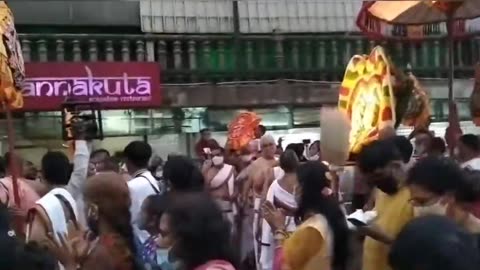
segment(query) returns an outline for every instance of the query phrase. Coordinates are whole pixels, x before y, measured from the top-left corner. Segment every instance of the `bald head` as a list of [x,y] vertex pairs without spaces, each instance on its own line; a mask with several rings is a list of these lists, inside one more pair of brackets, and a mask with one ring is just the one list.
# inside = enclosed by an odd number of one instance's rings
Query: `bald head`
[[261,145],[268,144],[272,143],[275,144],[275,140],[273,136],[269,134],[266,134],[262,136],[260,140]]
[[260,145],[262,153],[262,157],[266,159],[273,159],[276,152],[276,145],[275,140],[272,135],[268,134],[266,134],[262,136],[260,140]]

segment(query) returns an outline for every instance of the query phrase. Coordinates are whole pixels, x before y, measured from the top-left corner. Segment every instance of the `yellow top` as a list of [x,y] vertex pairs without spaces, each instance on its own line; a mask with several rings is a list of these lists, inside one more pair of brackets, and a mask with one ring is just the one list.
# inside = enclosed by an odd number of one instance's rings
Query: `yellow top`
[[[388,195],[376,189],[376,196],[375,209],[378,214],[378,218],[374,223],[384,231],[388,235],[395,238],[405,225],[414,218],[413,208],[410,202],[410,191],[405,187],[403,187],[393,196]],[[363,270],[390,270],[388,263],[389,246],[375,240],[367,236],[364,243],[363,264]]]
[[284,263],[281,270],[319,270],[317,269],[327,270],[331,269],[331,258],[333,246],[333,237],[327,221],[323,215],[318,214],[311,217],[307,220],[294,232],[290,238],[286,240],[283,246],[284,258]]

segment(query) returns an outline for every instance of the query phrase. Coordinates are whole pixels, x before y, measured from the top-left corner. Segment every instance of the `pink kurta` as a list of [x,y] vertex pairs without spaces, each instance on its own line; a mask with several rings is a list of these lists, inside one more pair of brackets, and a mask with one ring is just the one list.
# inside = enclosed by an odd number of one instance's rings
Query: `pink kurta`
[[[26,181],[27,180],[21,179],[17,179],[18,183],[20,201],[21,201],[20,209],[27,211],[35,205],[35,203],[40,197]],[[5,177],[7,178],[0,179],[1,184],[0,187],[0,202],[7,204],[8,207],[12,207],[15,205],[13,187],[12,179],[9,177]]]

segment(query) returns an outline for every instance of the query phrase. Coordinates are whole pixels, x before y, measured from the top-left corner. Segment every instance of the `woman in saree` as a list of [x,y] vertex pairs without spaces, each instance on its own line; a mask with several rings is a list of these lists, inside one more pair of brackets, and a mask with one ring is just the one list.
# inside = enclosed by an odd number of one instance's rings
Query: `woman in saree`
[[57,235],[60,239],[61,245],[55,242],[51,244],[53,252],[63,266],[65,270],[141,270],[143,267],[138,259],[136,247],[134,241],[133,230],[130,221],[131,218],[129,209],[131,204],[130,194],[127,184],[119,174],[106,172],[93,176],[87,180],[84,192],[86,215],[89,229],[89,233],[73,239],[69,239],[64,235]]
[[285,232],[285,216],[283,212],[277,209],[270,203],[266,202],[263,208],[265,218],[272,228],[276,246],[273,270],[344,270],[347,266],[349,251],[349,234],[345,217],[338,203],[332,194],[327,177],[328,167],[320,162],[307,162],[298,168],[297,173],[299,185],[295,190],[295,194],[298,205],[295,215],[295,219],[298,226],[296,231],[290,236]]

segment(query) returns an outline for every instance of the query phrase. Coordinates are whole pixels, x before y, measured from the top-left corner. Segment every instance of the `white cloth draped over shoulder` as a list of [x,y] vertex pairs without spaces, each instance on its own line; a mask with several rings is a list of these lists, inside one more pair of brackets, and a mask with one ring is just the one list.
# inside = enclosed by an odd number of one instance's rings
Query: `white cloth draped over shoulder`
[[[55,188],[48,193],[36,202],[36,205],[41,207],[45,212],[49,220],[52,230],[53,235],[56,241],[61,244],[59,237],[58,239],[58,234],[67,236],[68,232],[68,222],[66,219],[66,214],[64,210],[63,203],[68,204],[67,207],[73,211],[73,217],[70,219],[78,226],[78,214],[77,205],[73,197],[66,189],[62,188]],[[29,223],[27,229],[26,241],[29,242],[30,232]]]
[[461,164],[461,167],[467,169],[476,170],[480,170],[480,158],[478,157],[470,160]]
[[[58,243],[61,244],[59,237],[58,239],[58,234],[67,234],[67,222],[65,216],[64,210],[62,204],[58,198],[51,191],[44,196],[35,203],[41,206],[47,215],[50,221],[53,231],[52,230],[53,236]],[[29,228],[27,228],[27,233],[26,240],[29,241]]]
[[[45,212],[51,224],[52,232],[54,238],[57,244],[61,245],[62,241],[59,237],[59,235],[63,235],[67,236],[68,230],[67,222],[65,218],[65,213],[61,201],[56,197],[54,193],[50,192],[44,196],[35,203],[41,206]],[[30,236],[30,229],[28,225],[27,230],[26,240],[28,243]],[[62,270],[65,268],[58,262],[59,269]]]
[[[257,264],[257,270],[259,270],[260,260],[260,250],[258,246],[258,241],[257,237],[259,236],[259,232],[262,228],[259,228],[260,216],[260,211],[262,200],[263,198],[256,196],[254,199],[254,208],[253,229],[253,239],[254,247],[255,259]],[[279,179],[283,178],[284,174],[285,174],[283,170],[279,167],[278,166],[273,168],[274,179]],[[267,194],[268,196],[268,191]]]
[[68,203],[71,208],[71,209],[73,212],[74,217],[72,219],[76,222],[78,222],[79,214],[77,204],[74,198],[68,190],[63,188],[56,188],[49,192],[55,195],[58,199],[58,197],[62,198],[62,200]]
[[[35,204],[43,209],[47,217],[50,224],[53,236],[56,242],[61,246],[62,242],[58,235],[66,236],[65,237],[67,240],[68,238],[69,229],[65,211],[63,204],[69,204],[65,206],[72,211],[73,216],[70,215],[71,219],[78,230],[78,215],[77,205],[72,195],[66,189],[62,188],[55,188],[48,193],[36,202]],[[26,237],[26,242],[28,242],[30,237],[31,228],[31,224],[27,224]],[[64,269],[63,265],[59,264],[59,268],[60,270]]]
[[[227,184],[228,194],[231,197],[234,193],[235,181],[234,168],[232,165],[224,164],[222,168],[218,172],[211,180],[209,183],[209,189],[214,190],[221,188]],[[220,199],[216,199],[217,203],[224,213],[225,217],[231,222],[232,226],[234,222],[234,217],[238,212],[237,206],[230,201]]]
[[[274,244],[273,233],[269,225],[266,220],[262,220],[261,236],[262,234],[261,241],[260,266],[261,264],[262,268],[266,270],[272,269],[273,265],[274,250],[275,248]],[[297,203],[294,195],[286,190],[280,186],[279,182],[278,182],[281,178],[274,181],[270,187],[267,193],[266,200],[275,204],[275,201],[279,201],[283,204],[292,209],[297,209]],[[287,216],[285,223],[285,227],[288,232],[292,232],[295,231],[296,227],[293,216]]]

